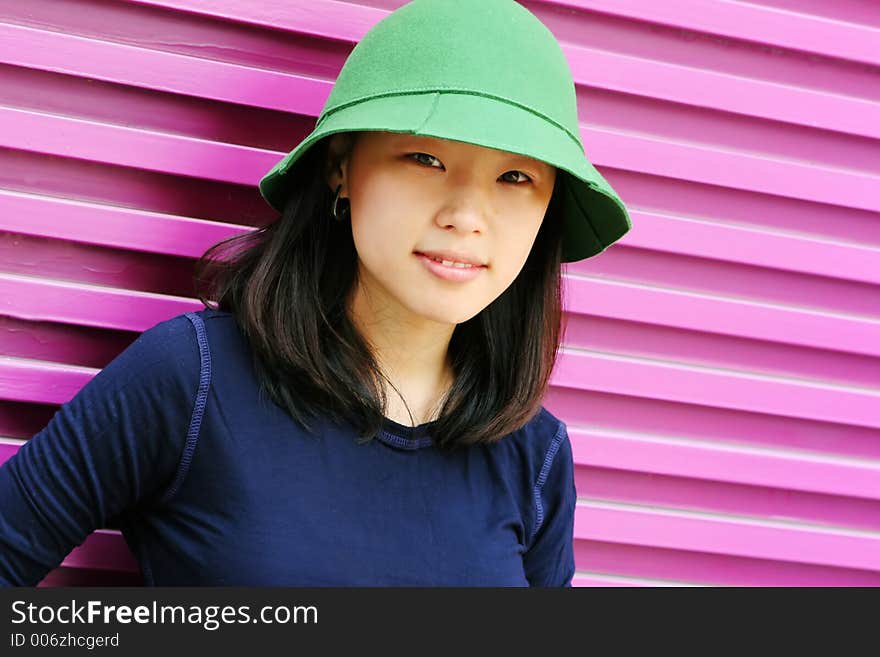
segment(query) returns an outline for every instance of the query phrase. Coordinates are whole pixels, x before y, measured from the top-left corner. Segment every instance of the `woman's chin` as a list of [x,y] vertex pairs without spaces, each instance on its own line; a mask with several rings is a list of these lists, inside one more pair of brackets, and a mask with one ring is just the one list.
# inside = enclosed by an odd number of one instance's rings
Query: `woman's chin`
[[443,305],[438,303],[427,307],[421,306],[417,312],[423,317],[438,323],[445,324],[456,325],[467,321],[475,316],[479,313],[480,309],[464,308],[460,308],[456,309],[448,304]]

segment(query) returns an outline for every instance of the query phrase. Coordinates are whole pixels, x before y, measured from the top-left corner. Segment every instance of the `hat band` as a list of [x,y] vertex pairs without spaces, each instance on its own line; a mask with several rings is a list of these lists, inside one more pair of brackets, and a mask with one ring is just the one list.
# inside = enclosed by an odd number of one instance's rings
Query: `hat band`
[[[526,111],[551,124],[563,132],[583,151],[583,146],[579,137],[575,135],[563,124],[543,113],[531,107],[502,96],[495,95],[469,89],[435,86],[372,94],[355,98],[323,110],[314,128],[319,127],[328,116],[338,111],[366,101],[379,98],[399,96],[410,96],[434,93],[441,94],[456,94],[477,96],[504,103],[510,106]],[[430,113],[426,119],[430,117]]]

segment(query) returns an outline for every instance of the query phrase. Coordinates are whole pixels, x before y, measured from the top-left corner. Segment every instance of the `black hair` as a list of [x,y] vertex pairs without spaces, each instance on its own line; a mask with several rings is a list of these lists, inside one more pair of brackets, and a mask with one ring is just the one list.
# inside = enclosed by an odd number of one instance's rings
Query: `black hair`
[[[252,348],[253,363],[262,391],[310,433],[310,421],[320,416],[354,425],[363,441],[374,438],[383,425],[386,402],[382,374],[366,342],[348,315],[348,301],[357,281],[357,255],[349,222],[336,222],[331,215],[333,192],[324,178],[338,157],[348,155],[358,136],[347,132],[348,145],[343,153],[330,153],[328,136],[314,144],[295,162],[285,206],[279,218],[249,233],[233,236],[211,246],[195,263],[195,294],[208,307],[230,312]],[[561,187],[565,173],[558,169],[554,189],[540,228],[524,266],[510,286],[480,313],[455,327],[447,353],[455,379],[442,401],[438,418],[430,423],[433,442],[440,450],[496,442],[520,428],[540,410],[564,331],[561,280],[562,244]]]

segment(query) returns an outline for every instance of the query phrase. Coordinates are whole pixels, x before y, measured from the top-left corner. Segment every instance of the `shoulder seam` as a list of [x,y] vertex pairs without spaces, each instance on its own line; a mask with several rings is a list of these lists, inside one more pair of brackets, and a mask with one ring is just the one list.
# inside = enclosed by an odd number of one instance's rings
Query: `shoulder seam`
[[161,500],[162,504],[169,501],[176,493],[188,472],[194,450],[196,446],[207,399],[207,394],[211,379],[211,359],[204,321],[196,312],[188,312],[184,314],[192,324],[196,332],[200,356],[200,372],[199,385],[188,430],[186,444],[178,466],[174,481]]
[[535,524],[529,537],[529,545],[531,545],[544,520],[544,511],[541,499],[541,492],[548,475],[554,459],[562,440],[565,429],[565,424],[561,421],[559,421],[556,432],[545,457],[539,476],[533,488],[533,495],[536,512],[536,517]]

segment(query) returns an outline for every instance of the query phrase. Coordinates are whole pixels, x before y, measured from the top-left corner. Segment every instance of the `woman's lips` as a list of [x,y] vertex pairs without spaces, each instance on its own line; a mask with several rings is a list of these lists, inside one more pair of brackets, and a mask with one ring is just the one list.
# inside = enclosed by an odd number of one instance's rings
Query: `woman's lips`
[[484,266],[460,267],[448,266],[434,260],[420,253],[413,254],[418,258],[429,272],[441,279],[454,282],[466,282],[472,280],[481,274],[488,267]]

